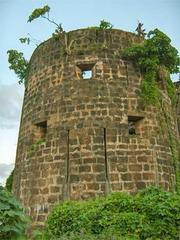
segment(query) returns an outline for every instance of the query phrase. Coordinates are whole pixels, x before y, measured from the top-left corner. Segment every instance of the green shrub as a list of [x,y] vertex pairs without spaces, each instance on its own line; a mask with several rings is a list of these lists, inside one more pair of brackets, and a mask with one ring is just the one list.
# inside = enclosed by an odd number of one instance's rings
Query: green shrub
[[25,229],[27,222],[28,224],[28,219],[23,212],[23,210],[19,203],[12,195],[12,194],[1,186],[0,187],[0,239],[6,240],[10,240],[15,239],[20,236],[21,237],[23,236]]
[[180,233],[180,196],[173,193],[167,192],[159,188],[151,187],[139,192],[135,197],[124,193],[113,193],[105,197],[100,197],[93,200],[74,202],[70,201],[57,205],[53,210],[49,216],[45,226],[46,239],[72,239],[70,240],[81,239],[115,239],[150,239],[179,239]]
[[6,188],[10,193],[12,190],[13,178],[14,170],[10,173],[10,174],[6,181],[5,189]]
[[160,239],[179,239],[178,236],[180,236],[180,196],[172,193],[171,192],[167,192],[155,187],[144,190],[136,196],[135,200],[137,205],[137,209],[139,213],[145,214],[147,222],[148,222],[150,231],[147,230],[142,232],[142,239],[150,238],[155,239],[159,238]]

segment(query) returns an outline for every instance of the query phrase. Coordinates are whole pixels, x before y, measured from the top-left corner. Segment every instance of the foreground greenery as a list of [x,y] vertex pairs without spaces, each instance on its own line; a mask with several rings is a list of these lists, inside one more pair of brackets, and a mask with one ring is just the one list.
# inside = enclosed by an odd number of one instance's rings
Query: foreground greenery
[[[171,240],[178,240],[180,235],[180,195],[170,192],[164,191],[163,189],[156,187],[150,187],[141,191],[134,196],[129,195],[125,193],[113,193],[105,197],[100,197],[93,200],[81,201],[77,202],[69,201],[56,205],[50,214],[47,221],[43,232],[37,231],[33,232],[34,237],[30,239],[41,240],[114,240],[156,240],[160,239]],[[20,205],[10,193],[2,187],[0,187],[0,239],[7,240],[27,240],[28,238],[24,236],[25,228],[27,226],[28,220],[24,214]]]
[[0,239],[4,240],[8,240],[17,239],[23,236],[25,231],[25,229],[29,220],[25,215],[21,206],[17,200],[13,197],[11,193],[1,186],[0,187]]
[[179,239],[180,233],[180,196],[173,193],[168,192],[156,187],[151,187],[138,193],[137,195],[133,196],[123,193],[113,193],[106,197],[100,197],[94,200],[76,202],[68,201],[57,205],[50,214],[46,223],[44,232],[40,239],[72,239],[70,240],[81,239],[142,239],[140,240],[149,239]]
[[14,169],[13,169],[10,174],[6,180],[5,188],[10,192],[12,192],[13,176],[14,174]]

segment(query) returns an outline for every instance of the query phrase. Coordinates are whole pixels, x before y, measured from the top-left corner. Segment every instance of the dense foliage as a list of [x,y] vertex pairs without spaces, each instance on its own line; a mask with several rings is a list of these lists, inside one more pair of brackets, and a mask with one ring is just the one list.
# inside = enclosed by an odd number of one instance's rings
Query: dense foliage
[[138,44],[134,44],[130,47],[124,50],[123,54],[126,59],[131,60],[139,66],[141,71],[144,75],[144,81],[142,81],[141,90],[141,96],[145,103],[156,104],[158,101],[160,95],[158,85],[158,80],[163,80],[159,78],[163,78],[166,82],[165,84],[167,87],[167,91],[172,100],[175,101],[174,96],[175,98],[174,87],[169,74],[178,73],[179,71],[179,60],[178,51],[171,45],[171,41],[169,37],[158,29],[149,32],[146,39],[142,41],[142,42]]
[[10,65],[9,68],[13,70],[19,79],[19,84],[24,83],[26,86],[26,80],[28,69],[28,62],[24,57],[22,52],[17,52],[19,51],[15,50],[12,49],[7,51],[8,57],[8,61]]
[[28,20],[28,22],[30,22],[40,17],[43,17],[44,15],[49,13],[50,9],[51,8],[47,5],[43,6],[45,7],[39,8],[38,8],[34,10],[33,11],[29,17]]
[[25,228],[28,222],[28,220],[24,213],[22,208],[17,200],[13,197],[9,191],[0,186],[0,239],[6,240],[15,239],[24,234]]
[[14,169],[10,174],[6,181],[5,189],[6,188],[10,193],[12,191],[12,187],[13,181]]
[[82,202],[73,202],[69,201],[62,204],[57,205],[49,216],[45,228],[47,239],[111,239],[107,237],[117,236],[113,239],[142,239],[140,240],[149,239],[179,239],[180,233],[180,196],[163,190],[156,187],[151,187],[140,192],[134,197],[124,193],[113,193],[106,197],[101,197],[94,200],[90,200]]

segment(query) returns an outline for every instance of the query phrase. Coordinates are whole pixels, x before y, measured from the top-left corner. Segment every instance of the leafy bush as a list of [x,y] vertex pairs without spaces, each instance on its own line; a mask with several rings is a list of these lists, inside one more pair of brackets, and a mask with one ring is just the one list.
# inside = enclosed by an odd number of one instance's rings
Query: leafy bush
[[10,193],[12,191],[13,177],[14,171],[13,169],[6,181],[5,189],[6,188]]
[[[139,193],[135,198],[137,209],[140,213],[144,213],[146,216],[146,220],[148,224],[147,231],[142,232],[143,239],[149,238],[154,239],[179,239],[180,233],[180,196],[169,192],[167,192],[157,188],[149,188]],[[148,230],[149,227],[149,232]]]
[[[137,240],[139,239],[138,236],[129,234],[125,236],[122,236],[118,234],[120,233],[115,233],[108,229],[108,232],[104,232],[100,234],[96,234],[96,235],[89,233],[83,233],[85,232],[79,233],[74,233],[72,232],[68,234],[64,234],[60,236],[57,238],[56,236],[52,236],[50,237],[41,233],[33,239],[38,240]],[[25,239],[17,239],[20,240],[27,240]]]
[[12,196],[10,192],[9,192],[1,186],[0,187],[0,239],[6,240],[15,239],[18,237],[23,235],[25,230],[26,224],[28,223],[28,219],[23,212],[23,210],[18,201]]
[[70,201],[57,205],[53,210],[49,216],[45,226],[45,231],[47,239],[85,239],[141,239],[179,239],[180,233],[180,196],[173,193],[168,192],[156,187],[151,187],[139,192],[135,197],[124,193],[113,193],[106,197],[100,197],[94,200],[90,200],[81,202],[74,202]]

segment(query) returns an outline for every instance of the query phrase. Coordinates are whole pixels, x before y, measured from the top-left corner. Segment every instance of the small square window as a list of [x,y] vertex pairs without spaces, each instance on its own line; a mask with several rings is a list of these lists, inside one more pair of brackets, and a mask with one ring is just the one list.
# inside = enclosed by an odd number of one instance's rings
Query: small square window
[[93,76],[93,68],[95,64],[93,63],[82,64],[84,63],[80,64],[77,65],[80,70],[80,74],[81,78],[86,79],[91,79]]
[[128,133],[131,135],[135,135],[140,134],[140,126],[141,120],[145,117],[139,116],[128,116]]
[[44,122],[40,122],[36,124],[35,125],[34,133],[36,140],[42,139],[44,140],[46,136],[47,130],[47,121],[42,121]]

